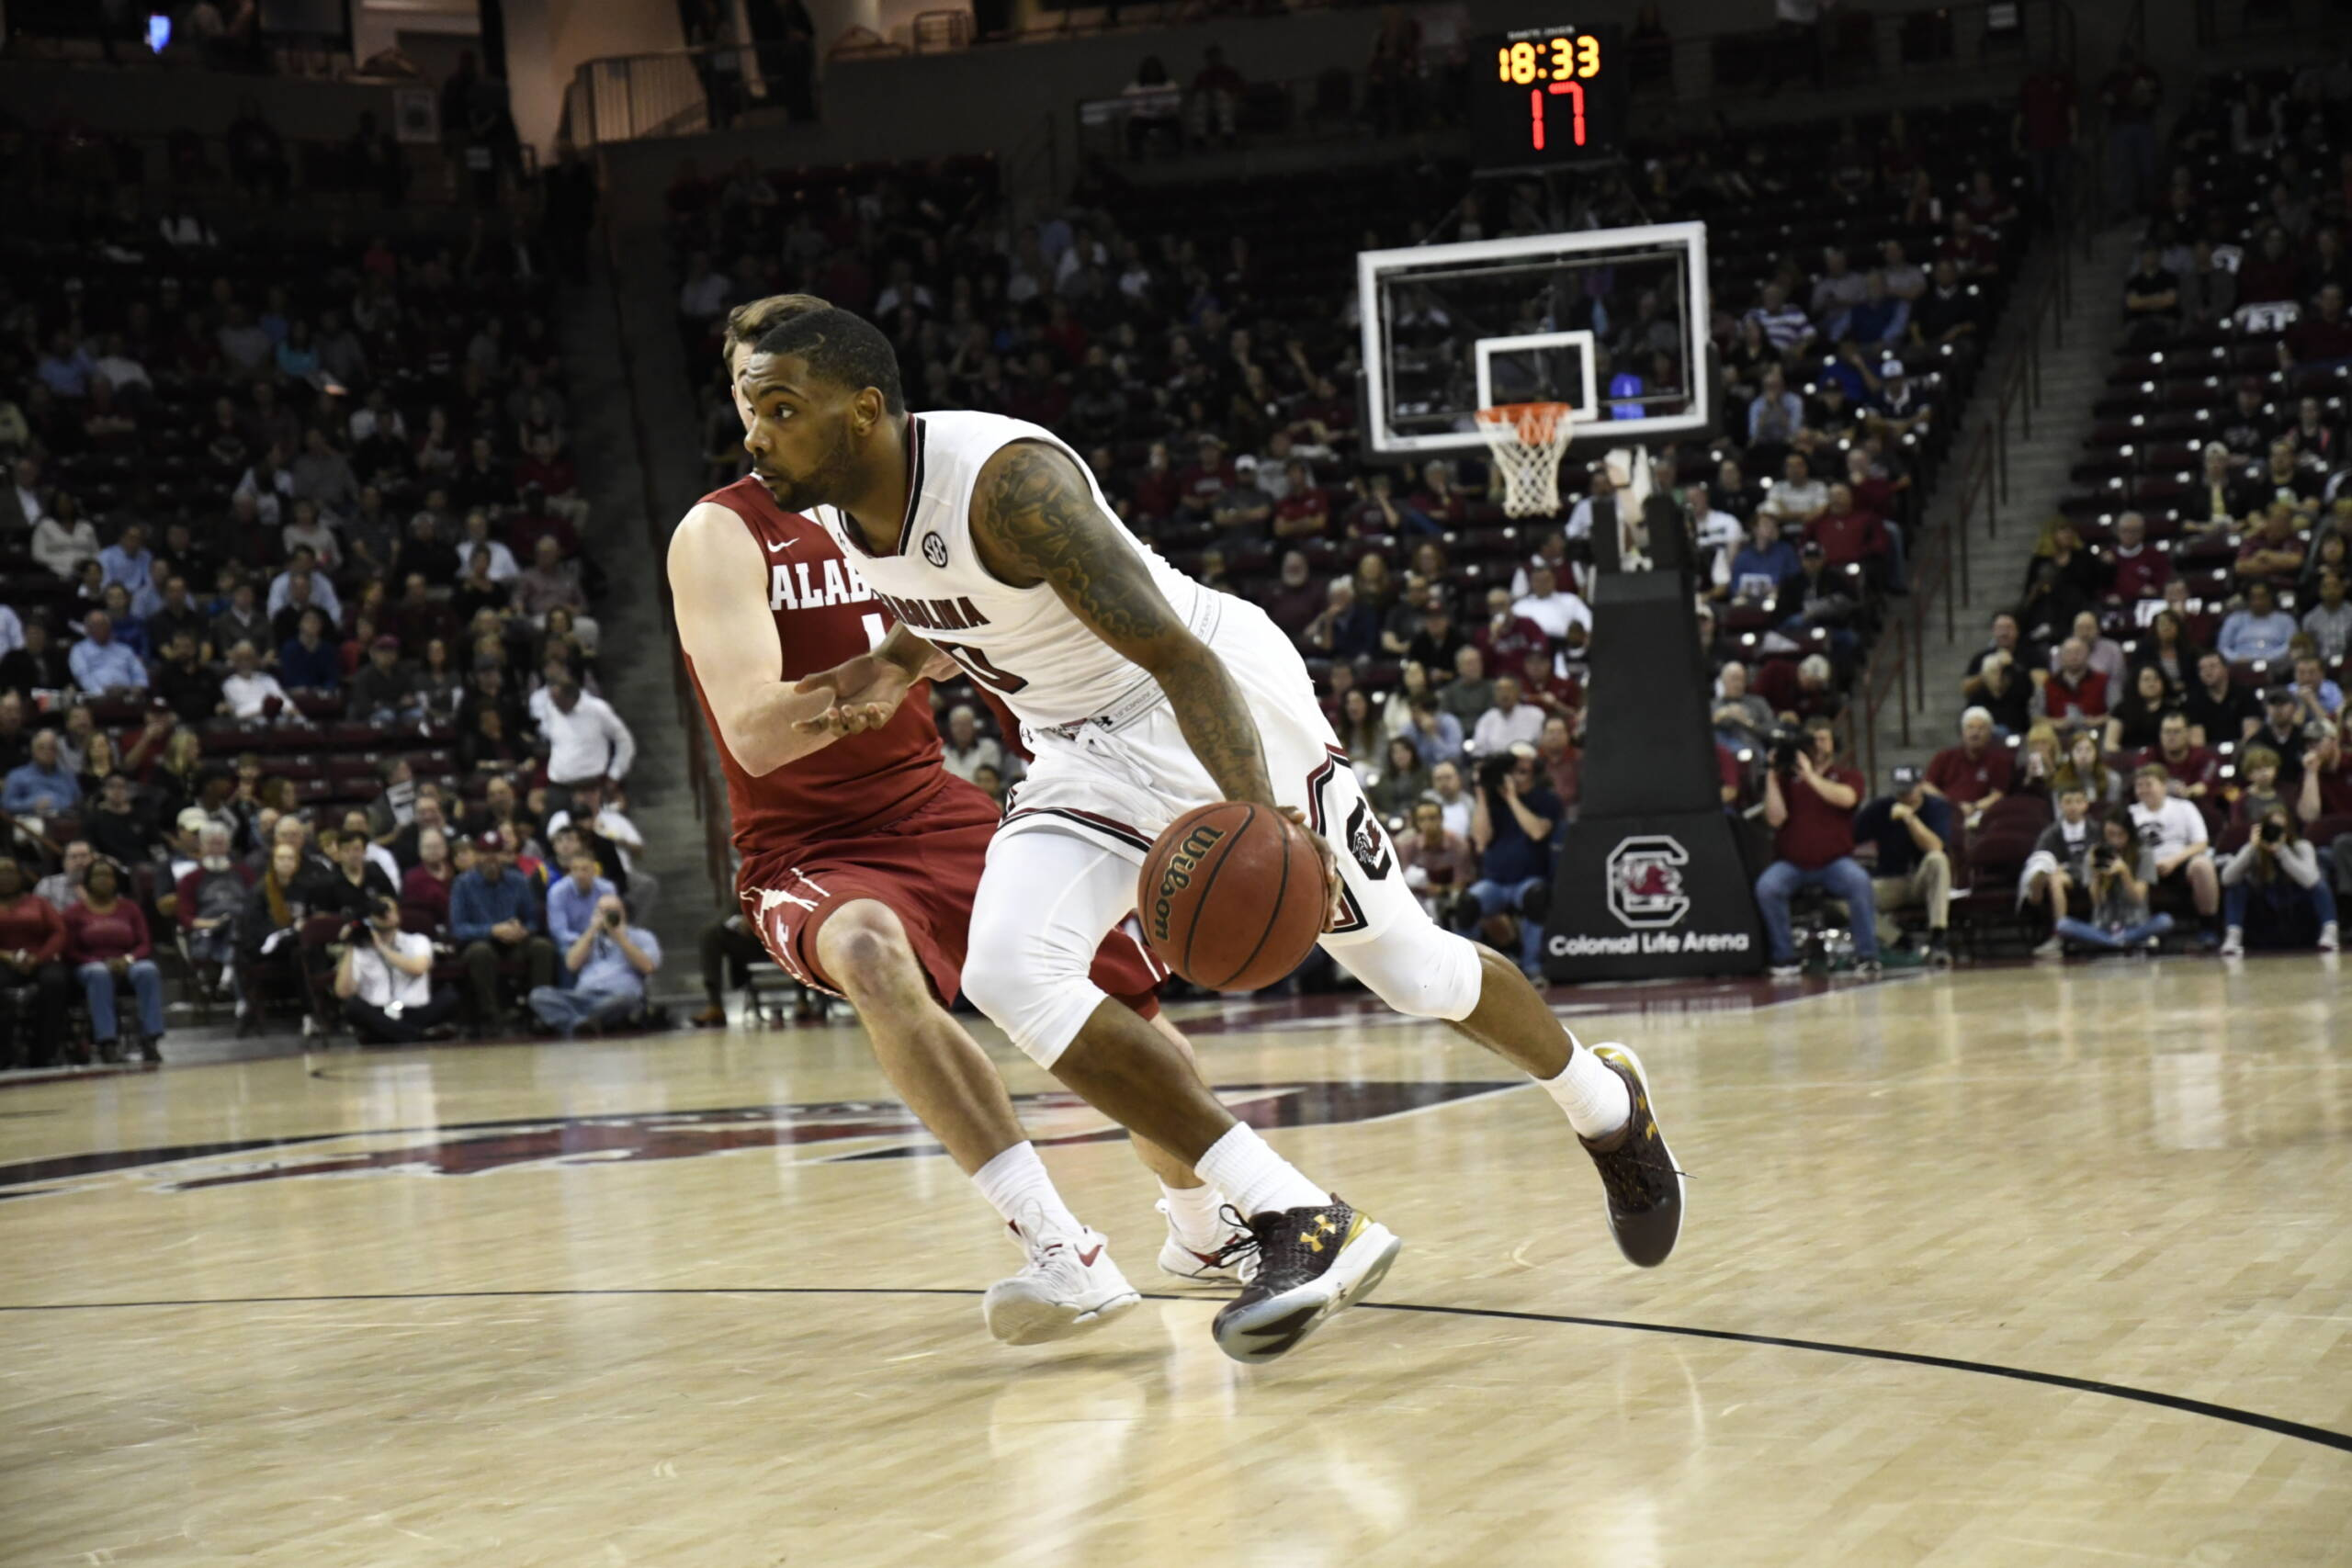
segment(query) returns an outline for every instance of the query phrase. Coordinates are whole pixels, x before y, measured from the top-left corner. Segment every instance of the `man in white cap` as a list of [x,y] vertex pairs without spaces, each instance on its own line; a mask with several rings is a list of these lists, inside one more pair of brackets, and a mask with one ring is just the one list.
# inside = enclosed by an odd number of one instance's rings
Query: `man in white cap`
[[1923,427],[1930,416],[1930,406],[1906,374],[1906,367],[1901,360],[1891,356],[1883,362],[1879,370],[1878,412],[1871,417],[1871,425],[1891,440]]

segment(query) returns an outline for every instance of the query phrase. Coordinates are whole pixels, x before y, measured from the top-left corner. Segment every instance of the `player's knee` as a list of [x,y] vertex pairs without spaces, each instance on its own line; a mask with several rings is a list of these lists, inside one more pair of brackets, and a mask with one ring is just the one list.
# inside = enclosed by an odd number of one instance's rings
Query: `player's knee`
[[997,927],[985,933],[976,923],[961,978],[964,996],[1008,1036],[1015,1046],[1040,1065],[1050,1068],[1102,1001],[1104,994],[1090,980],[1086,957],[1061,953],[1032,932]]
[[828,918],[817,935],[818,956],[828,979],[854,1002],[870,1002],[904,988],[915,970],[914,958],[902,926],[889,910],[877,904],[863,901],[843,906]]
[[1476,1009],[1484,985],[1480,947],[1464,937],[1430,924],[1409,928],[1419,938],[1401,931],[1374,942],[1340,950],[1334,955],[1375,995],[1395,1010],[1411,1016],[1459,1021]]

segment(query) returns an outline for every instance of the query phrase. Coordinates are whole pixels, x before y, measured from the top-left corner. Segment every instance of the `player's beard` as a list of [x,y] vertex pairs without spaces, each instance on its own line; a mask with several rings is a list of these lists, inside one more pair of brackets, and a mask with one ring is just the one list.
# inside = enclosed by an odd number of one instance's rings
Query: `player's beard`
[[817,505],[837,502],[849,488],[854,458],[849,429],[845,421],[838,428],[834,443],[808,473],[797,479],[766,472],[760,476],[778,505],[787,511],[805,512]]

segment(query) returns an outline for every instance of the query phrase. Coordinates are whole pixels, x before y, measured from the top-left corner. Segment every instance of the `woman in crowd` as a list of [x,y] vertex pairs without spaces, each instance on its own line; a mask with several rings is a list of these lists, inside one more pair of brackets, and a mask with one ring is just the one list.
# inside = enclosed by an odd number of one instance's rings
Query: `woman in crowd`
[[94,807],[107,778],[119,771],[119,759],[111,738],[105,730],[93,730],[84,746],[83,765],[77,772],[77,783],[85,809]]
[[2122,795],[2122,778],[2105,765],[2098,733],[2090,728],[2077,730],[2068,741],[2065,761],[2053,775],[2052,790],[2053,799],[2056,793],[2076,786],[2085,790],[2096,812],[2119,802]]
[[2225,932],[2221,953],[2223,957],[2240,956],[2248,948],[2291,948],[2313,946],[2330,953],[2338,950],[2337,908],[2313,846],[2299,834],[2293,813],[2281,802],[2267,808],[2247,840],[2222,867]]
[[2202,651],[2188,636],[2185,621],[2178,612],[2169,607],[2156,613],[2135,657],[2141,661],[2158,670],[2175,694],[2185,691],[2195,678],[2197,666]]
[[1368,791],[1374,808],[1386,820],[1408,819],[1414,803],[1432,786],[1430,772],[1422,764],[1418,748],[1408,736],[1390,737],[1377,777]]
[[290,841],[279,840],[270,845],[266,872],[255,886],[241,927],[244,945],[238,1010],[238,1033],[242,1037],[258,1026],[261,1008],[272,989],[301,995],[302,975],[300,959],[299,926],[308,910],[305,885],[306,870],[300,851]]
[[2054,799],[2053,783],[2064,762],[2064,750],[2055,728],[2045,719],[2034,721],[2024,738],[2016,761],[2015,773],[2018,792],[2043,795]]
[[444,637],[435,637],[428,640],[418,673],[420,691],[428,720],[437,723],[453,723],[466,690],[465,679],[452,660],[450,643]]
[[596,667],[596,649],[593,619],[582,626],[567,607],[552,606],[542,623],[540,668],[544,668],[546,657],[551,653],[560,653],[582,685],[592,685]]
[[472,727],[459,740],[459,761],[469,771],[486,773],[508,773],[515,770],[530,753],[505,731],[504,716],[497,706],[486,704],[475,709]]
[[1408,734],[1412,728],[1412,704],[1416,699],[1434,694],[1425,666],[1418,660],[1407,660],[1401,665],[1399,685],[1385,698],[1381,714],[1382,728],[1386,735],[1393,737]]
[[62,960],[67,942],[66,928],[57,908],[33,891],[32,880],[14,857],[0,857],[0,1007],[6,1014],[0,1025],[0,1066],[49,1066],[64,1056],[73,977]]
[[122,1060],[116,1012],[116,981],[127,979],[135,994],[142,1056],[147,1062],[161,1062],[159,1044],[164,1027],[160,972],[153,959],[151,936],[144,918],[135,903],[120,897],[121,874],[112,862],[101,856],[92,862],[80,902],[64,913],[66,957],[78,972],[99,1058],[109,1063]]
[[1377,770],[1385,733],[1373,712],[1371,698],[1362,686],[1349,688],[1341,700],[1337,728],[1340,746],[1355,762],[1360,778]]
[[51,497],[47,514],[40,518],[32,530],[29,549],[37,562],[62,580],[76,580],[85,562],[96,562],[101,547],[94,526],[82,513],[76,499],[62,490]]
[[468,556],[466,572],[451,593],[450,605],[460,623],[471,626],[480,613],[486,609],[496,615],[503,615],[511,600],[507,586],[492,579],[492,554],[487,546],[475,546]]
[[2109,754],[2135,754],[2157,744],[2162,716],[2177,704],[2178,696],[2157,664],[2143,662],[2131,673],[2132,688],[2111,706],[2105,726],[2105,746]]

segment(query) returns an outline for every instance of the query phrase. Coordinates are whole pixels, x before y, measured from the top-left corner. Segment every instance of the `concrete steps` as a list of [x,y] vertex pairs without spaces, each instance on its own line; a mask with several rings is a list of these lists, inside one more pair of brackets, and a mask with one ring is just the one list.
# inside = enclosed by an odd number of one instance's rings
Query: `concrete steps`
[[[1928,611],[1921,639],[1926,699],[1911,715],[1909,744],[1903,742],[1898,707],[1889,701],[1880,714],[1875,743],[1879,763],[1922,762],[1957,737],[1959,716],[1966,705],[1959,687],[1967,660],[1987,642],[1990,617],[2020,598],[2042,523],[2075,487],[2070,476],[2093,422],[2093,407],[2105,384],[2121,327],[2114,305],[2120,281],[2131,270],[2133,239],[2129,228],[2101,233],[2088,259],[2074,257],[2073,312],[2065,318],[2064,345],[2041,343],[2041,402],[2031,414],[2032,434],[2024,436],[2013,408],[2009,426],[2007,498],[1990,510],[1978,506],[1966,541],[1971,591],[1968,603],[1955,606],[1952,637],[1945,637],[1942,610]],[[1998,393],[2011,362],[2031,347],[2022,311],[2013,311],[1995,339],[1956,449],[1964,457],[1998,417]],[[1928,497],[1927,515],[1951,517],[1957,510],[1966,476],[1958,461],[1949,467]],[[2054,238],[2043,237],[2018,283],[2020,301],[2045,286],[2054,265]]]
[[[594,507],[594,542],[611,585],[599,616],[601,688],[637,738],[639,755],[628,777],[630,816],[648,843],[643,865],[661,880],[661,897],[650,924],[666,954],[656,989],[664,994],[692,988],[696,937],[718,902],[705,866],[703,827],[696,819],[685,766],[686,754],[659,588],[662,566],[645,528],[645,479],[638,465],[629,383],[610,292],[615,283],[597,255],[588,288],[567,291],[560,327],[573,369],[574,445],[584,491]],[[689,402],[682,379],[668,403]]]

